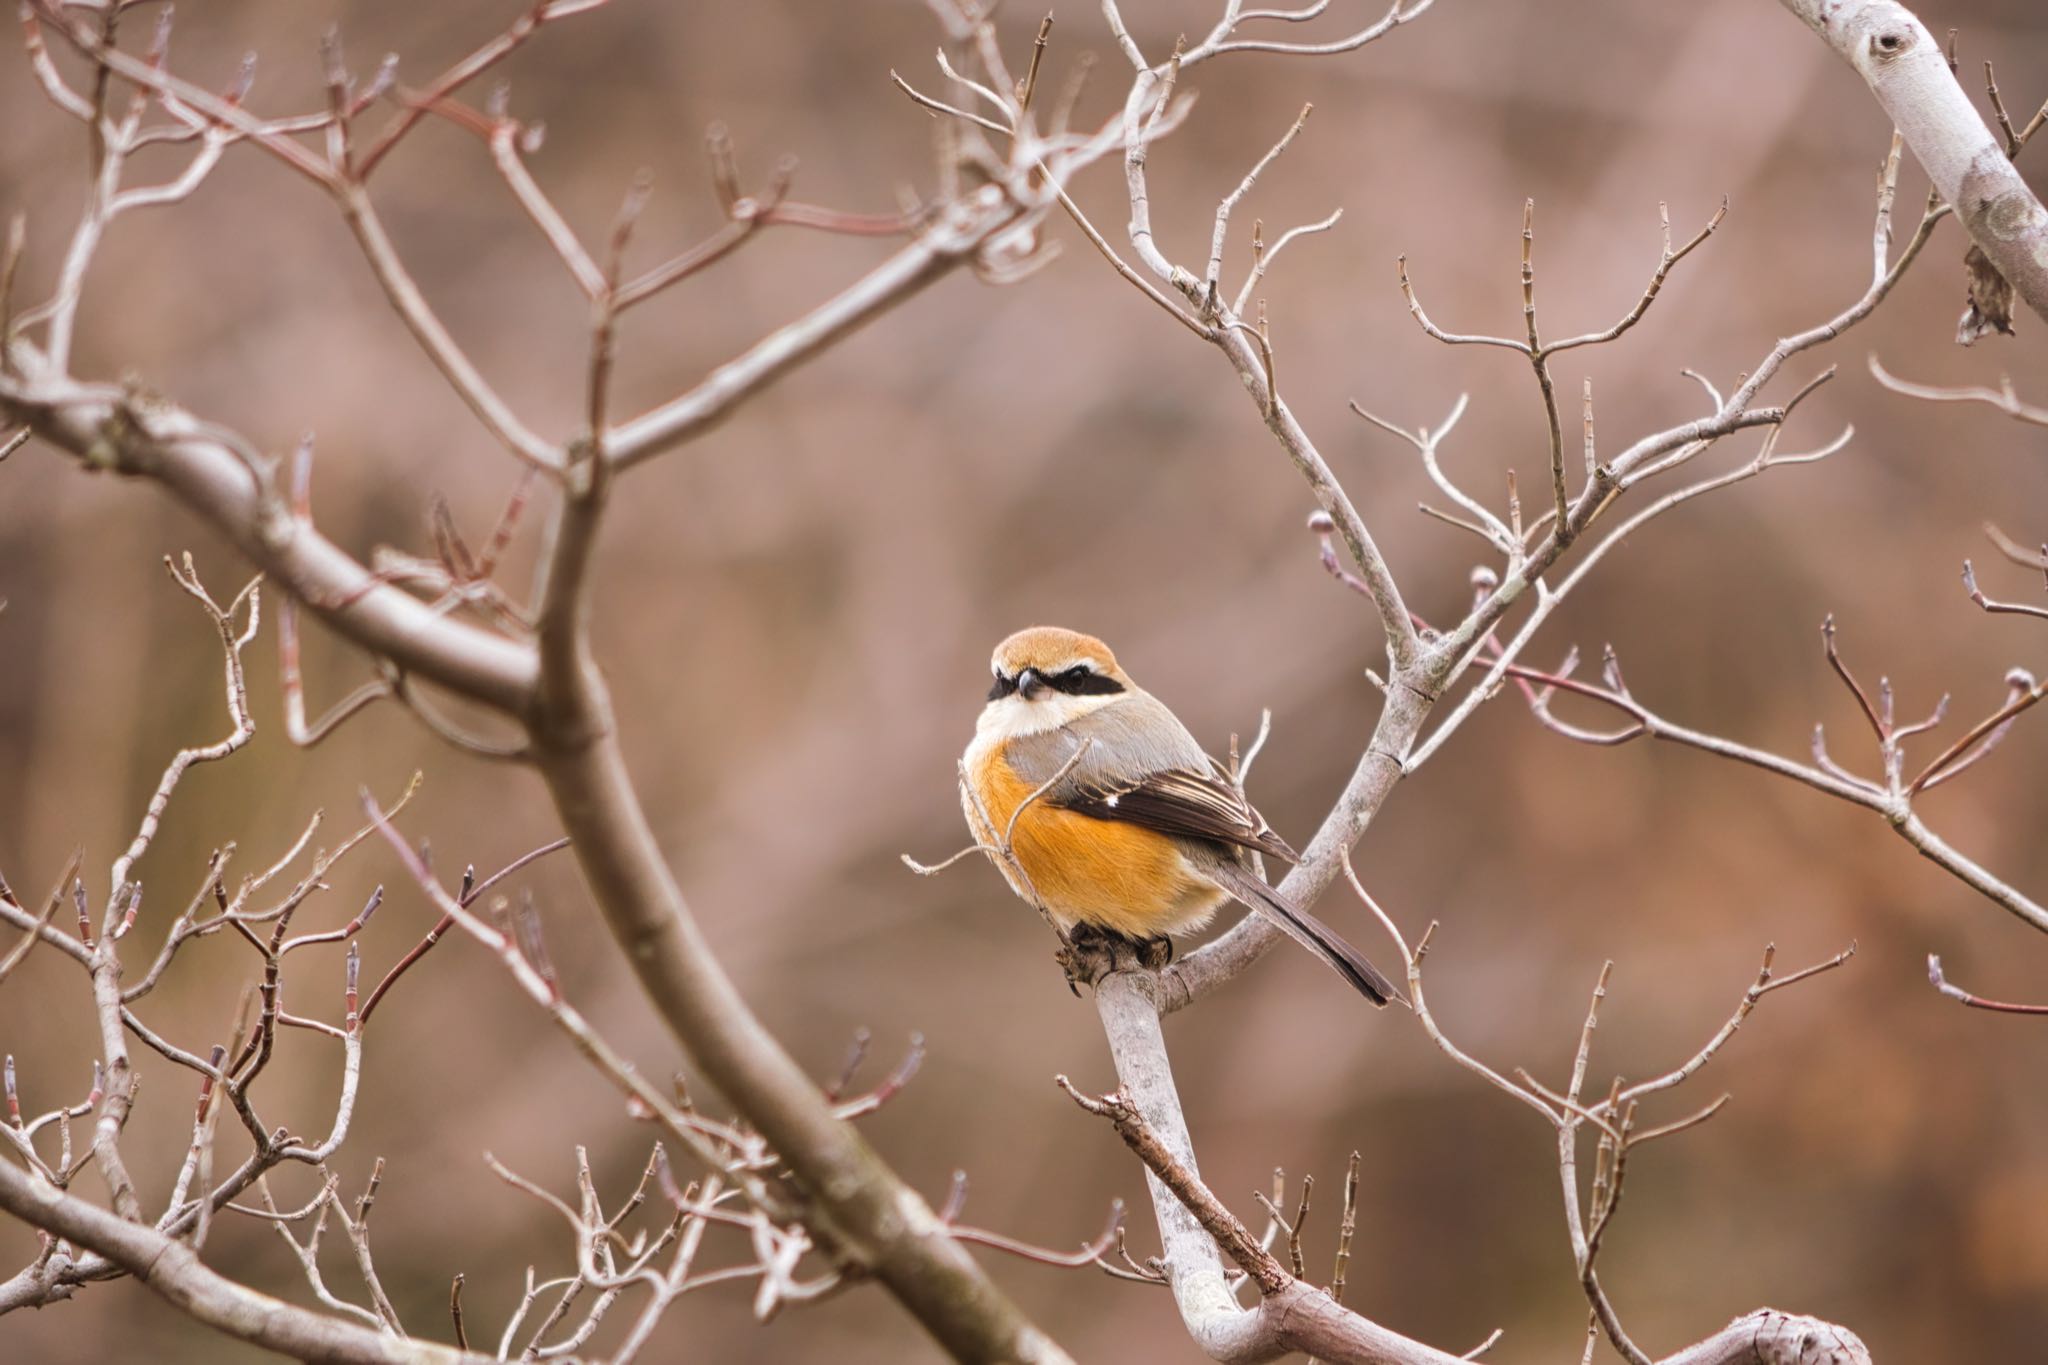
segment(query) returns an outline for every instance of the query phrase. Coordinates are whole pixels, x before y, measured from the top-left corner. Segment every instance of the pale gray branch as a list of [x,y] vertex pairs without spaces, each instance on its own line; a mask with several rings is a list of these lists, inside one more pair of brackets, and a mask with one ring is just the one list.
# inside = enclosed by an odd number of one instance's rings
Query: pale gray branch
[[605,455],[615,464],[624,468],[691,440],[731,414],[745,399],[898,303],[903,302],[956,267],[971,261],[993,238],[1016,223],[1022,211],[998,186],[985,186],[969,199],[949,208],[940,222],[836,297],[760,341],[739,356],[716,369],[686,393],[614,428],[604,439]]
[[274,582],[365,650],[503,712],[522,710],[535,685],[538,665],[530,647],[446,616],[395,587],[374,584],[369,570],[291,513],[264,463],[255,463],[240,439],[161,399],[132,397],[114,386],[85,384],[48,372],[25,342],[15,341],[12,356],[27,363],[22,374],[0,373],[0,411],[33,427],[46,444],[73,455],[88,470],[107,470],[150,478],[234,544]]
[[2021,400],[2009,377],[2003,377],[1997,389],[1978,386],[1953,387],[1924,385],[1893,376],[1873,354],[1868,362],[1873,375],[1883,386],[1899,394],[1927,401],[1944,402],[1973,402],[1989,405],[2020,421],[2037,426],[2048,427],[2048,408],[2034,406]]
[[2048,215],[1958,82],[1934,36],[1912,11],[1892,0],[1780,0],[1784,5],[1850,65],[1867,85],[1977,246],[2038,316],[2048,320]]
[[[246,1287],[207,1267],[189,1246],[154,1228],[126,1220],[52,1187],[10,1163],[0,1161],[0,1207],[12,1215],[98,1254],[198,1321],[237,1338],[290,1357],[333,1365],[484,1365],[490,1358],[430,1343],[409,1341],[330,1315],[292,1306]],[[56,1256],[42,1265],[42,1276],[56,1279],[67,1269]],[[15,1281],[0,1286],[0,1307],[7,1307]]]

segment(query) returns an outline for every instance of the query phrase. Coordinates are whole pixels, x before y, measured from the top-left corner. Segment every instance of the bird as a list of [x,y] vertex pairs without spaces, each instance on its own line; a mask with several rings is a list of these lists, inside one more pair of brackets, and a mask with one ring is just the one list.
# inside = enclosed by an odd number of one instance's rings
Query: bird
[[1020,897],[1039,906],[1070,946],[1078,933],[1120,938],[1170,955],[1171,935],[1201,928],[1226,901],[1235,900],[1263,916],[1327,964],[1377,1007],[1404,998],[1391,982],[1336,932],[1262,880],[1253,858],[1260,853],[1295,863],[1299,859],[1169,708],[1130,679],[1103,640],[1071,630],[1039,625],[1016,632],[997,645],[991,660],[993,682],[960,766],[963,810],[971,832]]

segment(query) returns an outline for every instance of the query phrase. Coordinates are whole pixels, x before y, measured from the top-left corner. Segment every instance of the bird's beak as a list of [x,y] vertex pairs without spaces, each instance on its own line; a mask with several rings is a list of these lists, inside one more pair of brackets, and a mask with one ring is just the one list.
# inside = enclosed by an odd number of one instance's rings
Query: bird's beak
[[1046,685],[1041,674],[1036,669],[1026,668],[1019,673],[1017,679],[1018,692],[1026,701],[1035,700],[1038,694],[1044,690]]

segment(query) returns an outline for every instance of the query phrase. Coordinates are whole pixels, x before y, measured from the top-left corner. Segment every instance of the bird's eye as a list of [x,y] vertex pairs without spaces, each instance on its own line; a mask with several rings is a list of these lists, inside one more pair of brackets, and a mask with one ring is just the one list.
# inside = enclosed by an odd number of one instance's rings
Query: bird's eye
[[992,702],[1014,694],[1018,687],[1016,679],[998,672],[986,699]]
[[1063,672],[1061,676],[1062,681],[1070,685],[1079,685],[1091,676],[1092,671],[1086,664],[1071,667]]

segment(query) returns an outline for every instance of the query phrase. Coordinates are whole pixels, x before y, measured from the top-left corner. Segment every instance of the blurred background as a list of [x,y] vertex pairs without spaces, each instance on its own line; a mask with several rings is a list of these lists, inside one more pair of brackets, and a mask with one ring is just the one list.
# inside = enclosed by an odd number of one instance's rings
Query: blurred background
[[[953,779],[1000,636],[1034,621],[1095,631],[1215,749],[1275,715],[1251,794],[1297,845],[1334,800],[1374,721],[1377,628],[1316,565],[1307,494],[1227,369],[1055,222],[1064,257],[1012,289],[952,277],[765,394],[714,435],[633,473],[602,554],[602,643],[643,795],[696,914],[755,1009],[823,1077],[868,1027],[878,1076],[920,1030],[930,1051],[915,1084],[864,1127],[904,1174],[936,1200],[955,1167],[972,1177],[965,1220],[1057,1247],[1091,1238],[1121,1195],[1139,1256],[1157,1250],[1137,1164],[1050,1083],[1112,1084],[1093,1008],[1067,994],[1044,925],[980,863],[921,880],[900,864],[962,843]],[[1658,1122],[1734,1092],[1720,1118],[1635,1160],[1602,1274],[1639,1343],[1661,1355],[1764,1303],[1846,1322],[1886,1361],[2036,1359],[2048,1330],[2048,1031],[1944,1002],[1926,984],[1925,953],[1986,994],[2048,998],[2048,943],[1915,856],[1872,815],[1686,750],[1577,747],[1538,727],[1509,692],[1396,792],[1357,855],[1367,881],[1412,934],[1437,918],[1430,993],[1441,1022],[1473,1054],[1562,1083],[1600,963],[1616,960],[1593,1075],[1641,1078],[1687,1057],[1729,1014],[1771,941],[1787,969],[1860,945],[1848,968],[1771,999]],[[1659,200],[1685,236],[1729,196],[1730,216],[1624,344],[1560,360],[1568,418],[1591,376],[1603,450],[1704,411],[1687,366],[1728,386],[1774,343],[1852,302],[1869,277],[1873,178],[1890,130],[1858,79],[1770,0],[1665,5],[1449,0],[1386,42],[1338,59],[1243,56],[1200,68],[1193,119],[1152,154],[1153,223],[1168,254],[1200,269],[1215,203],[1312,99],[1309,129],[1234,216],[1227,282],[1249,267],[1249,236],[1346,209],[1338,230],[1291,246],[1266,285],[1282,389],[1366,514],[1419,612],[1449,621],[1466,601],[1476,542],[1414,511],[1431,494],[1410,450],[1347,413],[1347,398],[1412,429],[1473,398],[1444,462],[1498,508],[1509,467],[1542,488],[1541,407],[1521,360],[1425,339],[1395,288],[1400,252],[1440,326],[1516,333],[1521,204],[1536,198],[1539,299],[1551,334],[1602,327],[1630,307],[1657,258]],[[1992,517],[2024,544],[2048,536],[2048,440],[1985,409],[1928,406],[1880,390],[1864,357],[1926,382],[2016,383],[2048,402],[2042,325],[1958,351],[1963,240],[1951,222],[1874,320],[1788,369],[1775,394],[1840,364],[1786,433],[1791,450],[1858,428],[1843,453],[1689,505],[1614,553],[1535,645],[1536,662],[1613,642],[1637,693],[1675,719],[1802,756],[1819,720],[1841,761],[1872,771],[1856,710],[1823,665],[1816,626],[1834,612],[1847,658],[1918,714],[1950,691],[1963,726],[2001,703],[2007,667],[2048,665],[2039,623],[1978,613],[1956,580],[1971,555],[1993,594],[2029,600],[2035,577],[1994,560],[1978,526]],[[1275,1166],[1319,1177],[1312,1273],[1326,1276],[1345,1157],[1363,1152],[1362,1226],[1348,1302],[1455,1353],[1504,1327],[1493,1360],[1575,1360],[1583,1331],[1547,1129],[1432,1050],[1407,1013],[1372,1014],[1306,955],[1284,951],[1167,1029],[1205,1176],[1248,1219]],[[317,432],[316,515],[341,545],[432,553],[424,516],[435,491],[479,544],[516,473],[410,343],[322,197],[253,150],[237,149],[187,207],[122,220],[89,280],[76,372],[138,378],[278,452]],[[656,181],[633,255],[646,265],[716,229],[700,135],[725,119],[752,188],[792,152],[801,199],[875,213],[932,184],[930,120],[890,86],[891,67],[936,90],[934,22],[920,4],[620,4],[553,29],[507,64],[514,112],[549,128],[532,168],[587,240],[598,240],[636,167]],[[217,643],[158,561],[188,547],[219,595],[248,569],[150,488],[92,478],[35,444],[0,468],[0,869],[32,897],[80,845],[97,888],[173,750],[224,734]],[[483,1151],[566,1193],[580,1142],[615,1199],[644,1165],[649,1137],[479,950],[451,938],[378,1011],[343,1179],[388,1161],[373,1233],[385,1282],[410,1328],[446,1340],[446,1285],[462,1271],[472,1336],[494,1342],[528,1263],[561,1274],[572,1251],[554,1216],[489,1175]],[[270,610],[249,664],[259,737],[232,761],[191,772],[145,865],[149,950],[219,844],[261,867],[322,807],[329,844],[351,825],[359,785],[389,796],[427,772],[404,825],[453,869],[496,867],[557,833],[537,780],[448,751],[398,711],[375,708],[311,753],[283,741]],[[571,432],[582,395],[584,304],[470,137],[429,122],[378,173],[378,201],[417,278],[481,367],[543,433]],[[256,49],[261,112],[320,106],[316,35],[338,20],[358,72],[393,50],[416,84],[503,26],[521,6],[211,2],[180,7],[175,68],[217,87]],[[889,245],[776,231],[629,320],[616,409],[650,406],[856,277]],[[756,1326],[740,1288],[692,1296],[670,1315],[655,1358],[882,1363],[934,1356],[909,1320],[869,1289]],[[0,210],[29,212],[26,295],[48,290],[85,183],[84,131],[48,107],[19,54],[0,64]],[[0,1324],[0,1355],[32,1361],[255,1359],[124,1282]],[[2024,889],[2048,891],[2042,783],[2048,724],[2029,717],[1993,759],[1923,802],[1931,824]],[[1165,1292],[991,1256],[991,1270],[1081,1360],[1193,1360]],[[679,1063],[561,857],[531,873],[568,993],[650,1072]],[[0,1036],[33,1111],[82,1093],[93,1045],[83,985],[45,951],[0,991]],[[1953,0],[1923,17],[1959,29],[1966,77],[1991,56],[2016,113],[2048,97],[2048,18],[2030,0]],[[187,1047],[222,1038],[253,958],[216,938],[181,956],[146,1015]],[[298,923],[339,926],[380,880],[392,889],[362,943],[370,979],[412,946],[432,915],[382,850],[365,846]],[[189,1133],[190,1078],[147,1055],[129,1162],[160,1205]],[[266,1085],[272,1121],[324,1132],[338,1068],[331,1043],[291,1035]],[[215,1229],[208,1261],[298,1302],[306,1286],[270,1231],[239,1220]],[[1106,118],[1124,88],[1099,14],[1061,10],[1047,78],[1089,49],[1104,57],[1084,110]],[[1212,23],[1217,4],[1132,0],[1125,9],[1148,55]],[[366,663],[313,628],[306,667],[316,707],[366,677]],[[337,1017],[340,956],[302,954],[287,1007]],[[1103,166],[1077,192],[1121,244],[1121,178]],[[1357,906],[1332,894],[1320,910],[1384,963],[1394,954]],[[1039,14],[1018,5],[1001,30],[1020,63]],[[505,580],[524,585],[539,516],[522,526]],[[3,1225],[0,1263],[24,1263],[34,1238]],[[1903,236],[1925,190],[1910,166],[1899,199]],[[1379,11],[1343,0],[1330,33]]]

